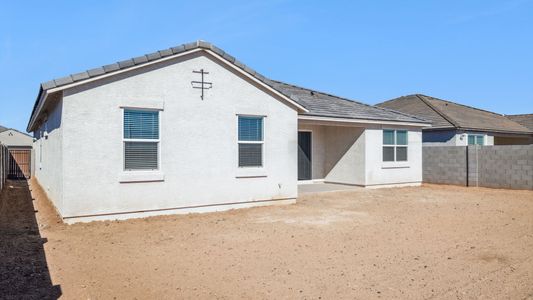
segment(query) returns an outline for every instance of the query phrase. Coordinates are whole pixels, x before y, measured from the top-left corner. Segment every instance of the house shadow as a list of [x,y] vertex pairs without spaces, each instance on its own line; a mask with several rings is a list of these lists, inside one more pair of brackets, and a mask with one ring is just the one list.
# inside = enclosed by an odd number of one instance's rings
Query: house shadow
[[33,201],[28,184],[26,180],[8,180],[0,194],[0,298],[5,299],[57,299],[62,293],[59,285],[53,285],[48,267],[44,250],[44,244],[47,240],[41,237],[32,201]]

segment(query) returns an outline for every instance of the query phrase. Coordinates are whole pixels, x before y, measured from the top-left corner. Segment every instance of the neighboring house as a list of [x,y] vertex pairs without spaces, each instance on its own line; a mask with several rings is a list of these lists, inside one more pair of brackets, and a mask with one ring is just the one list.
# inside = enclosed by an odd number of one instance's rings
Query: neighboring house
[[423,130],[423,139],[424,145],[442,145],[461,146],[478,144],[479,145],[504,145],[527,144],[533,143],[533,130],[528,128],[509,119],[502,115],[452,102],[419,94],[398,97],[375,105],[379,107],[387,108],[413,115],[431,121],[432,126]]
[[518,123],[532,131],[533,131],[533,114],[519,114],[515,115],[505,115],[506,117],[515,122]]
[[298,182],[314,180],[364,186],[419,185],[422,180],[421,128],[430,124],[418,118],[267,79],[212,44],[198,41],[47,82],[42,84],[27,129],[35,135],[36,177],[66,222],[136,217],[194,211],[209,211],[278,203],[291,203],[296,199]]
[[17,130],[0,126],[0,144],[3,144],[12,149],[16,148],[23,149],[31,149],[33,144],[33,139],[30,135],[21,132]]
[[24,178],[22,177],[30,178],[32,171],[32,159],[31,155],[32,153],[33,139],[30,135],[21,132],[17,130],[0,126],[0,144],[6,145],[10,153],[8,165],[8,176],[11,178]]

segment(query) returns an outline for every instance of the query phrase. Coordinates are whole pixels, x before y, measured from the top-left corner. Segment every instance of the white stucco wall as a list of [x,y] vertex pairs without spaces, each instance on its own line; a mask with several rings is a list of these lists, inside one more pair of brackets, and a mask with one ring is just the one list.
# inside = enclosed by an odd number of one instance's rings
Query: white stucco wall
[[484,136],[484,145],[489,146],[495,145],[494,144],[494,135],[490,133],[482,132],[473,132],[467,131],[469,132],[457,132],[455,139],[455,146],[467,146],[468,144],[468,136],[469,134],[476,135],[480,135]]
[[0,133],[0,143],[5,145],[9,147],[32,147],[33,142],[33,138],[32,137],[12,129],[8,129],[8,130],[1,132]]
[[325,181],[330,182],[357,185],[365,185],[365,129],[360,127],[332,126],[326,126],[326,161],[325,168],[326,172]]
[[42,123],[40,127],[34,133],[35,140],[33,144],[33,163],[34,175],[45,192],[58,210],[60,214],[64,214],[63,197],[63,135],[62,116],[63,102],[59,101],[51,110],[48,115],[46,122]]
[[494,133],[478,132],[468,131],[468,132],[452,130],[450,131],[434,131],[424,132],[425,137],[424,140],[428,139],[430,135],[433,141],[428,142],[428,141],[423,142],[424,146],[468,146],[468,134],[483,135],[484,137],[484,145],[490,146],[494,144]]
[[[405,127],[380,126],[366,128],[365,133],[366,150],[365,154],[366,160],[366,186],[380,185],[401,184],[409,184],[413,183],[418,184],[422,182],[422,133],[421,129]],[[408,130],[408,158],[407,162],[383,162],[383,129],[401,129]]]
[[[113,79],[105,80],[64,91],[63,119],[64,165],[63,206],[63,217],[133,212],[274,199],[291,199],[297,197],[297,112],[268,93],[206,56],[190,55],[179,61],[166,62]],[[148,173],[146,178],[165,178],[155,182],[120,182],[133,173],[123,171],[122,107],[160,108],[160,171]],[[237,114],[264,115],[264,168],[238,168]],[[213,88],[207,91],[204,101],[200,99],[200,90],[191,88],[191,81],[199,79],[199,75],[191,72],[202,68],[208,73],[205,80],[213,83]]]

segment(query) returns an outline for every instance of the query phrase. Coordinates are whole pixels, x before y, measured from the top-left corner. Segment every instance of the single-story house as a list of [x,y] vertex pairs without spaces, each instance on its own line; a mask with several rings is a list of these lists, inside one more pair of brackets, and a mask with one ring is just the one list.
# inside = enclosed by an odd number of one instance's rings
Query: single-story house
[[31,149],[33,144],[33,140],[32,136],[31,136],[26,133],[24,133],[12,128],[7,128],[0,125],[0,143],[12,149]]
[[433,146],[444,145],[455,146],[478,145],[510,145],[529,144],[533,143],[533,129],[528,128],[502,115],[488,111],[420,94],[398,97],[375,105],[378,107],[387,108],[413,115],[431,121],[432,126],[423,129],[423,145]]
[[12,178],[20,178],[24,177],[28,178],[31,176],[32,168],[32,155],[33,138],[29,135],[12,128],[7,128],[0,125],[0,144],[5,145],[9,151],[10,154],[8,164],[8,175]]
[[295,202],[300,182],[328,182],[369,187],[396,185],[419,185],[422,180],[422,127],[428,127],[428,122],[419,118],[265,78],[216,46],[203,41],[198,41],[42,83],[27,128],[35,137],[34,147],[37,157],[35,175],[65,222],[117,219],[174,213],[210,211],[270,204]]
[[506,117],[515,122],[518,123],[532,131],[533,131],[533,114],[519,114],[515,115],[505,115]]

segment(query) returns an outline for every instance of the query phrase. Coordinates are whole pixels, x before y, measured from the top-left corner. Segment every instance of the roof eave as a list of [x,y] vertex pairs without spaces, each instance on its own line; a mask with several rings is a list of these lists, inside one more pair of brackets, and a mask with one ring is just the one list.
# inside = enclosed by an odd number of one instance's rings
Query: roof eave
[[483,128],[465,127],[458,127],[456,128],[457,130],[470,131],[491,132],[498,133],[519,134],[524,135],[533,135],[533,131],[515,131],[507,130],[491,129]]
[[26,129],[27,132],[31,132],[34,130],[35,122],[38,116],[40,115],[42,107],[43,107],[47,97],[48,93],[48,92],[41,87],[40,88],[31,116]]
[[431,127],[431,123],[424,123],[412,121],[387,120],[379,119],[350,118],[341,117],[325,116],[309,114],[298,114],[298,120],[320,121],[325,122],[335,122],[355,124],[375,124],[398,125],[404,126],[423,127]]

